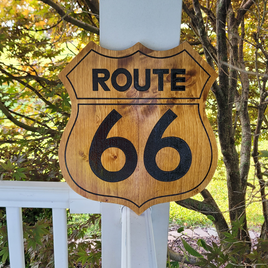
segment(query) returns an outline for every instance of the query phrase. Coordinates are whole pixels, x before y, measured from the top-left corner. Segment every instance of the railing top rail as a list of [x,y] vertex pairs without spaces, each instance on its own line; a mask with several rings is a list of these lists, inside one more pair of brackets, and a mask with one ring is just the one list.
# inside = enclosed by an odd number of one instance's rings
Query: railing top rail
[[70,208],[72,213],[100,213],[100,202],[89,200],[81,196],[76,193],[68,186],[66,182],[45,182],[23,181],[0,181],[0,207],[17,207],[40,208]]

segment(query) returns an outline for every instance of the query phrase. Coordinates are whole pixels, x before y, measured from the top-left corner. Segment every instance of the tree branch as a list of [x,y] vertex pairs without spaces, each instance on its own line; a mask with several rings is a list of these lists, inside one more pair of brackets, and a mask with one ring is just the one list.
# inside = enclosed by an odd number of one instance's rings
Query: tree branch
[[78,20],[70,16],[66,13],[62,7],[55,3],[51,0],[39,0],[42,1],[44,3],[49,5],[50,6],[61,16],[62,20],[64,20],[87,31],[94,33],[99,34],[99,29],[96,27]]
[[[263,122],[267,121],[265,117],[265,111],[267,107],[266,97],[267,95],[266,87],[267,85],[268,77],[264,77],[262,80],[262,86],[259,76],[257,76],[257,80],[260,93],[260,98],[258,108],[258,112],[257,123],[254,134],[253,143],[253,150],[252,155],[255,165],[255,170],[257,178],[259,183],[262,202],[262,207],[264,219],[264,223],[263,224],[260,238],[267,240],[268,228],[268,201],[266,197],[266,189],[265,185],[266,183],[263,177],[262,167],[258,157],[259,153],[259,137],[261,133],[262,125]],[[262,43],[259,42],[259,37],[260,25],[258,25],[258,31],[254,37],[253,37],[256,43],[255,58],[255,68],[258,73],[258,48],[260,48],[266,58],[268,58]],[[267,62],[265,72],[268,73],[268,64]]]
[[[17,77],[13,76],[13,79],[14,77],[17,81],[20,80],[34,80],[38,82],[44,82],[48,85],[55,86],[59,84],[60,82],[60,80],[52,81],[43,77],[32,75],[30,74],[28,74],[24,76],[15,76]],[[2,71],[1,69],[0,71]]]
[[225,32],[226,27],[226,23],[227,11],[229,7],[230,3],[230,0],[218,0],[217,3],[216,18],[217,16],[216,25],[217,42],[218,54],[217,52],[218,56],[219,78],[219,83],[224,95],[225,95],[225,98],[222,98],[218,99],[219,103],[219,105],[222,101],[224,106],[228,103],[229,83],[229,74],[227,66],[223,66],[221,63],[225,61],[226,61],[226,55],[228,55],[227,47],[227,43],[226,30]]
[[223,215],[215,201],[209,191],[205,189],[201,193],[204,199],[204,201],[199,201],[191,198],[185,199],[187,200],[176,201],[177,204],[189,209],[196,211],[203,214],[203,215],[207,216],[209,215],[214,217],[215,221],[213,222],[216,228],[218,234],[221,239],[225,238],[224,237],[223,232],[228,232],[229,227]]
[[41,137],[43,138],[33,139],[28,139],[30,140],[25,139],[11,140],[0,140],[0,145],[7,144],[5,143],[12,144],[16,144],[14,143],[18,144],[24,142],[31,142],[42,141],[46,138],[48,137]]
[[200,5],[200,8],[206,13],[212,24],[213,25],[211,26],[216,25],[216,19],[215,14],[211,11],[213,10],[209,9],[206,7]]
[[[24,70],[23,70],[16,68],[13,66],[8,65],[3,62],[0,62],[0,64],[17,72],[26,74],[27,75],[17,76],[13,76],[14,78],[19,79],[24,79],[28,80],[30,79],[34,80],[38,82],[44,82],[49,85],[55,86],[62,82],[59,79],[55,80],[50,80],[46,78],[38,76],[38,74],[36,70],[31,65],[26,67],[30,67],[32,70],[36,75],[31,74],[31,73]],[[0,67],[0,71],[4,70],[4,69]],[[11,73],[6,72],[5,74],[7,75]]]
[[50,30],[54,28],[62,22],[62,19],[59,19],[58,22],[51,26],[46,28],[38,29],[30,29],[25,26],[23,28],[27,30],[28,31],[32,31],[36,32],[41,31],[46,31]]
[[[240,74],[241,78],[240,78],[242,86],[242,91],[239,103],[239,110],[238,108],[242,129],[241,149],[240,152],[240,175],[243,188],[246,190],[247,184],[248,175],[250,167],[251,139],[251,131],[250,120],[248,112],[248,108],[249,88],[250,88],[249,81],[248,72],[241,72]],[[241,33],[242,37],[239,45],[240,49],[239,54],[239,63],[241,68],[245,70],[246,69],[244,60],[243,43],[245,33],[244,24],[244,18],[243,16],[241,27]]]
[[[232,5],[229,6],[228,17],[228,36],[230,45],[229,48],[229,53],[230,57],[229,62],[233,65],[237,65],[238,59],[238,26],[232,6]],[[236,92],[238,80],[238,73],[235,69],[231,68],[229,68],[229,86],[228,103],[234,103],[235,96],[237,91]]]
[[243,18],[246,13],[254,3],[256,1],[252,0],[248,0],[244,5],[240,7],[237,13],[238,13],[237,16],[237,20],[239,25],[242,22]]
[[13,75],[6,71],[2,68],[0,66],[0,71],[4,74],[6,75],[13,80],[17,81],[18,82],[32,91],[45,103],[50,107],[56,109],[54,110],[58,110],[58,107],[53,104],[42,96],[36,89],[27,83],[26,83],[19,78]]
[[[19,121],[14,117],[11,114],[5,106],[0,99],[0,110],[2,110],[2,111],[9,120],[19,127],[23,128],[24,129],[29,131],[34,132],[40,133],[41,129],[36,127],[30,126]],[[48,134],[52,134],[53,135],[58,134],[58,132],[52,129],[46,129],[46,133]]]
[[51,129],[52,130],[50,127],[43,123],[37,120],[21,114],[13,111],[9,109],[8,110],[11,114],[15,114],[16,115],[24,118],[40,125],[47,128],[47,129]]
[[[205,26],[203,21],[202,14],[198,1],[194,0],[194,3],[196,15],[192,10],[191,12],[185,3],[183,3],[183,9],[189,17],[190,18],[194,28],[194,31],[198,37],[203,46],[205,55],[207,61],[214,70],[214,61],[215,61],[217,65],[217,60],[216,51],[209,40],[207,35],[207,31],[205,30]],[[212,86],[212,90],[215,94],[222,95],[221,89],[218,85],[216,81],[215,81]]]
[[186,256],[178,253],[174,251],[170,248],[168,246],[168,255],[170,259],[181,263],[195,265],[197,264],[197,258],[189,256]]
[[84,0],[86,4],[88,7],[92,12],[93,13],[97,15],[99,14],[99,1],[97,0]]
[[224,65],[225,65],[238,71],[241,73],[245,73],[249,75],[257,76],[262,77],[267,79],[268,78],[268,74],[267,73],[263,73],[265,74],[249,71],[248,71],[244,69],[238,67],[234,65],[230,64],[227,62],[222,61],[221,64]]
[[[209,59],[212,58],[216,63],[217,61],[216,51],[215,49],[212,45],[208,38],[207,33],[203,19],[200,5],[198,0],[193,0],[193,2],[195,13],[195,20],[196,26],[198,30],[201,40],[206,56],[207,61],[210,63],[211,60]],[[214,68],[213,64],[212,67]]]

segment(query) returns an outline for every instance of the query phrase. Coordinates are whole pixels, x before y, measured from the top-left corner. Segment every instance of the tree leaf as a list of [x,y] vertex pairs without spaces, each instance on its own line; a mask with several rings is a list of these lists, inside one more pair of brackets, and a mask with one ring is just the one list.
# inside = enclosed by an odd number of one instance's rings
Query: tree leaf
[[2,256],[2,263],[5,263],[9,255],[8,247],[4,247],[0,252],[0,256]]
[[201,239],[200,238],[197,242],[198,245],[202,247],[206,250],[208,251],[209,250],[206,242],[204,241],[206,240]]
[[213,222],[215,221],[215,218],[211,215],[207,215],[207,218]]
[[186,251],[191,255],[199,258],[203,258],[204,257],[193,248],[182,238],[181,238],[183,245]]
[[260,157],[264,157],[268,158],[268,151],[266,150],[261,150],[259,155],[257,156]]
[[179,268],[180,267],[179,262],[175,261],[176,262],[172,261],[174,262],[170,262],[170,268]]
[[179,227],[181,228],[177,229],[177,232],[180,233],[184,231],[184,227]]

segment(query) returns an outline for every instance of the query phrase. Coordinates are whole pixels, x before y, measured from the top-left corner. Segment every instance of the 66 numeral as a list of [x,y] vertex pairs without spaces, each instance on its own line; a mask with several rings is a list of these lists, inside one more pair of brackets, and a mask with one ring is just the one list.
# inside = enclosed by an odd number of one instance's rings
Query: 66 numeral
[[[112,110],[103,121],[94,135],[89,152],[89,163],[92,170],[96,176],[105,181],[110,182],[118,182],[127,179],[134,171],[137,165],[138,159],[136,150],[131,141],[121,137],[115,137],[107,138],[108,135],[113,126],[119,121],[122,116],[115,110]],[[187,143],[182,139],[178,137],[169,137],[161,138],[166,129],[173,121],[178,116],[169,109],[158,121],[150,134],[145,147],[144,154],[144,164],[147,171],[152,177],[159,181],[168,182],[177,180],[184,176],[188,171],[192,162],[192,156],[191,151]],[[101,161],[101,157],[104,151],[112,146],[121,149],[124,153],[126,158],[125,163],[122,169],[114,172],[106,170],[103,166]],[[164,147],[171,147],[177,150],[180,155],[180,162],[174,170],[170,171],[163,171],[158,166],[155,159],[158,152]]]

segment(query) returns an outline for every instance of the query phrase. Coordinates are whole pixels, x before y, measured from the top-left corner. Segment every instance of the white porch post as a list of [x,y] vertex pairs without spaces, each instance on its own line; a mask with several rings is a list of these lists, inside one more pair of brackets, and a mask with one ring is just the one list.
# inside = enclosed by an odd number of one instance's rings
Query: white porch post
[[[115,267],[128,268],[162,268],[166,267],[167,242],[169,215],[169,203],[154,206],[146,211],[140,216],[138,216],[128,208],[113,204],[102,204],[102,262],[103,268]],[[167,50],[179,45],[180,37],[181,12],[182,8],[182,0],[100,0],[100,43],[102,47],[114,50],[122,50],[130,47],[139,42],[149,48],[156,50]]]
[[167,50],[178,46],[180,42],[180,30],[182,6],[182,0],[112,0],[100,0],[100,38],[101,46],[108,49],[121,50],[129,48],[138,42],[149,48],[156,50]]

